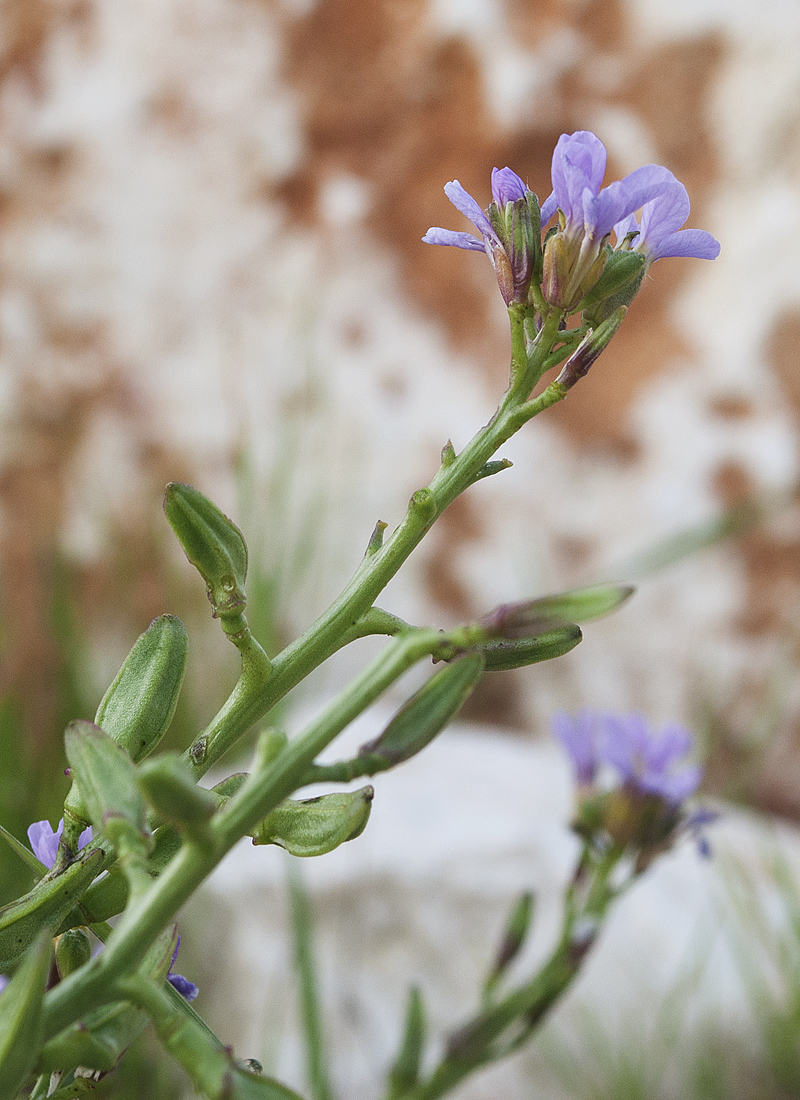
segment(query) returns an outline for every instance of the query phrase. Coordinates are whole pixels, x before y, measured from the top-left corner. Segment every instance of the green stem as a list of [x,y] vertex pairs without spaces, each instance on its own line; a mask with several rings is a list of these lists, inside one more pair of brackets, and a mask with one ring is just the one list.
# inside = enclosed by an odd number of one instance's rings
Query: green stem
[[308,1080],[313,1100],[332,1100],[332,1092],[327,1069],[315,962],[313,948],[313,933],[312,920],[308,898],[297,861],[289,857],[288,870],[291,922],[294,937],[295,963],[299,982]]
[[48,992],[45,1004],[45,1029],[48,1039],[91,1008],[113,999],[116,978],[131,971],[181,907],[235,843],[299,786],[310,765],[318,755],[342,730],[417,661],[452,643],[451,637],[434,630],[416,630],[394,639],[330,705],[302,736],[285,748],[264,774],[252,774],[235,795],[212,821],[213,846],[202,850],[186,842],[156,881],[140,896],[131,900],[103,953]]

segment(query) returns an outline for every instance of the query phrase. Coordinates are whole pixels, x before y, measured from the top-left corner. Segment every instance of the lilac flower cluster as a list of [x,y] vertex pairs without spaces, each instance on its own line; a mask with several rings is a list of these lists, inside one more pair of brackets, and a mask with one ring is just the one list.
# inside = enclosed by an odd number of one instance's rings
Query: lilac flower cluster
[[574,717],[564,714],[557,714],[553,720],[553,732],[571,758],[579,785],[583,787],[592,786],[602,770],[607,767],[615,772],[623,786],[633,793],[656,796],[672,807],[676,807],[697,790],[702,777],[702,768],[686,761],[693,742],[691,732],[676,724],[668,725],[659,732],[651,731],[643,715],[636,713],[620,716],[584,710]]
[[[714,259],[719,254],[720,244],[706,230],[682,229],[691,209],[686,189],[666,167],[646,165],[603,188],[607,154],[603,143],[589,130],[560,136],[552,158],[552,191],[542,206],[536,233],[558,212],[558,227],[546,239],[543,262],[542,292],[547,303],[570,312],[598,281],[607,260],[610,237],[614,232],[618,251],[636,251],[644,257],[645,268],[659,259],[674,256]],[[509,167],[492,172],[492,205],[485,213],[457,180],[444,186],[448,198],[477,228],[481,237],[434,227],[428,230],[422,241],[486,252],[494,265],[506,304],[526,301],[535,257],[522,255],[519,233],[512,247],[511,234],[503,233],[498,214],[538,203],[525,184]],[[538,240],[529,252],[533,253],[542,246]]]
[[[33,851],[37,858],[48,868],[52,868],[55,862],[59,843],[64,827],[64,821],[62,817],[55,832],[49,822],[45,820],[36,822],[29,826],[27,833]],[[79,850],[86,846],[92,839],[92,829],[89,825],[79,836]]]

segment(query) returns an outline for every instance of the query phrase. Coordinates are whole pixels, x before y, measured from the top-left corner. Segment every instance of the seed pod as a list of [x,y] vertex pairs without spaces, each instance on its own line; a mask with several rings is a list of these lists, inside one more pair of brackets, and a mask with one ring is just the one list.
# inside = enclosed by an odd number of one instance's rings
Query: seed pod
[[42,1006],[52,951],[52,941],[48,932],[42,932],[31,946],[30,951],[0,996],[0,1099],[9,1100],[16,1096],[35,1066],[43,1031]]
[[485,662],[481,653],[472,653],[452,661],[434,675],[401,708],[378,738],[363,745],[359,751],[359,758],[368,758],[376,771],[384,770],[411,758],[424,748],[454,718],[482,675]]
[[214,617],[242,614],[246,605],[245,584],[248,560],[246,544],[240,530],[209,499],[191,486],[179,483],[172,483],[167,486],[164,502],[165,514],[189,561],[200,573],[206,584],[208,597],[212,605]]
[[582,639],[582,631],[575,623],[534,637],[510,641],[501,641],[485,644],[480,650],[486,660],[486,672],[505,671],[556,658],[572,650]]
[[84,853],[55,878],[42,880],[26,895],[0,909],[0,973],[9,969],[31,945],[39,934],[45,929],[51,935],[84,892],[97,874],[101,871],[105,855],[99,848]]
[[88,962],[91,957],[91,947],[87,931],[82,927],[76,927],[68,930],[59,937],[56,948],[56,964],[59,975],[62,980]]
[[326,854],[345,842],[354,839],[362,833],[369,818],[374,790],[370,785],[357,791],[330,794],[302,801],[286,800],[267,816],[253,834],[253,845],[276,844],[296,856],[307,857]]
[[99,706],[95,718],[95,723],[125,750],[134,762],[139,762],[154,750],[170,725],[178,700],[184,676],[188,651],[187,633],[180,619],[171,615],[162,615],[155,619],[148,628],[137,640]]
[[554,629],[603,617],[619,608],[635,591],[634,587],[626,584],[611,583],[589,586],[535,599],[499,606],[481,619],[481,623],[490,638],[502,640],[531,639]]

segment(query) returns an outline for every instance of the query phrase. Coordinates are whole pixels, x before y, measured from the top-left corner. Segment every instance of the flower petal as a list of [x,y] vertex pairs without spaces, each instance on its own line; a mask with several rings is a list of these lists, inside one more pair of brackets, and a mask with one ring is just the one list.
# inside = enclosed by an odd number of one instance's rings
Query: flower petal
[[33,823],[28,827],[27,834],[33,851],[36,856],[46,867],[51,868],[55,862],[60,837],[63,830],[63,818],[55,832],[49,822],[45,820]]
[[495,239],[495,233],[486,215],[475,200],[462,186],[459,181],[455,180],[446,184],[444,188],[445,194],[454,206],[472,222],[483,235],[493,240]]
[[708,231],[695,229],[688,229],[674,233],[662,240],[655,251],[653,260],[671,257],[689,257],[715,260],[720,252],[720,244]]
[[520,177],[508,167],[501,169],[495,167],[492,171],[491,183],[492,195],[495,202],[502,208],[508,203],[524,198],[528,189]]
[[186,1001],[191,1002],[198,996],[199,990],[198,986],[193,983],[180,974],[169,974],[167,980],[178,992]]
[[452,246],[464,249],[485,252],[484,244],[473,235],[462,232],[457,232],[437,227],[431,227],[421,240],[425,243]]
[[572,717],[564,713],[558,713],[552,717],[552,730],[554,735],[568,754],[574,766],[578,782],[582,784],[591,783],[595,776],[597,765],[597,741],[598,727],[597,716],[587,710],[582,710],[577,716]]

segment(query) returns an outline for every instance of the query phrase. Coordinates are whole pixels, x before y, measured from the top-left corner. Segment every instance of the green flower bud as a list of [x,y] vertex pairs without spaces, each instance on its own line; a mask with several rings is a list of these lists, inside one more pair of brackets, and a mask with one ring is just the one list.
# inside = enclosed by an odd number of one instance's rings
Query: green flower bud
[[245,584],[248,560],[246,544],[240,530],[210,500],[193,487],[178,482],[167,485],[164,502],[166,516],[190,563],[196,567],[206,584],[208,597],[212,605],[214,617],[242,616],[246,603]]
[[16,1096],[36,1064],[43,1033],[42,1007],[52,950],[52,941],[48,933],[42,933],[31,946],[30,951],[0,996],[0,1096],[5,1100]]
[[556,380],[556,384],[567,390],[588,373],[590,368],[608,345],[623,321],[627,311],[627,306],[622,305],[595,330],[590,329],[579,345],[566,362]]
[[531,600],[499,606],[481,620],[481,624],[490,636],[512,639],[526,638],[536,641],[545,632],[578,622],[585,622],[602,617],[614,611],[631,596],[635,589],[630,585],[612,583],[589,586]]
[[56,964],[59,975],[62,980],[88,962],[91,957],[91,947],[87,931],[82,927],[76,927],[68,930],[59,937],[56,946]]
[[600,278],[581,303],[583,321],[593,328],[597,328],[601,323],[617,311],[621,305],[628,306],[639,291],[644,277],[645,257],[642,253],[625,250],[611,252]]
[[267,816],[253,834],[253,845],[276,844],[296,856],[307,857],[326,854],[345,842],[354,839],[362,833],[369,818],[374,791],[370,785],[357,791],[331,794],[301,801],[286,800]]

